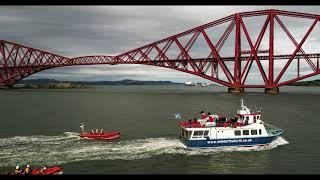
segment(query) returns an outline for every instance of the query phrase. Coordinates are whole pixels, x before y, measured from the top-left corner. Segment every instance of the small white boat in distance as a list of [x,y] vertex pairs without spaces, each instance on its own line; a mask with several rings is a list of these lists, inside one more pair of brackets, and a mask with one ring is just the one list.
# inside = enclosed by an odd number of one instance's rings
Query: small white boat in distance
[[196,86],[198,84],[195,82],[187,81],[186,83],[185,81],[185,86]]

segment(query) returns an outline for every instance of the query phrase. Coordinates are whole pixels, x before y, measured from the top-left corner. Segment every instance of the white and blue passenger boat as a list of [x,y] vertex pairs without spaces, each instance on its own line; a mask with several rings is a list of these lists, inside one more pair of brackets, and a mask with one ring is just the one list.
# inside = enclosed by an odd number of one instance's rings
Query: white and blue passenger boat
[[216,114],[203,114],[201,119],[196,118],[191,120],[179,123],[180,133],[180,140],[185,146],[193,148],[208,148],[212,147],[233,146],[248,146],[265,145],[269,144],[282,134],[284,132],[282,130],[275,127],[267,124],[262,121],[261,116],[261,110],[251,114],[250,109],[248,109],[243,103],[243,98],[241,101],[241,110],[238,110],[235,118],[227,120],[227,118],[220,116]]

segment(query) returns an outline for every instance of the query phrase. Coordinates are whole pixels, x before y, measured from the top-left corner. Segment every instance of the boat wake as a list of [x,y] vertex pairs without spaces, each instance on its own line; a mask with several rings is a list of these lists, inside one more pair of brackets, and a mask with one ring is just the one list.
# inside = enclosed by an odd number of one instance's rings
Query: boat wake
[[278,146],[289,143],[284,138],[280,137],[268,145],[263,146],[245,147],[226,147],[211,149],[193,149],[187,148],[176,138],[151,138],[127,140],[107,141],[85,140],[80,138],[78,133],[72,132],[66,132],[62,135],[58,136],[18,136],[7,138],[0,138],[0,167],[5,167],[14,166],[19,163],[31,163],[34,165],[54,165],[71,162],[95,160],[130,160],[147,158],[162,154],[193,155],[210,155],[219,152],[246,151],[262,151],[272,149]]

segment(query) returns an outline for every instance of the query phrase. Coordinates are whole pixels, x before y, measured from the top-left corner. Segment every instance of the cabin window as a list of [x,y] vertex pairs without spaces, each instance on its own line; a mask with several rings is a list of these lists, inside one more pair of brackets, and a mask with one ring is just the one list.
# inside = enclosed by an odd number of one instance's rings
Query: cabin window
[[259,129],[259,135],[263,134],[262,133],[261,129]]
[[251,135],[257,135],[257,130],[251,130]]
[[194,131],[193,138],[201,138],[203,135],[204,131]]
[[246,117],[244,124],[247,125],[248,125],[249,117]]
[[243,130],[243,135],[249,135],[249,130]]
[[254,120],[253,118],[254,123],[256,123],[256,116],[254,116]]
[[199,135],[202,136],[204,135],[204,131],[199,131]]
[[209,131],[208,130],[204,132],[204,136],[208,136]]
[[257,116],[257,120],[261,119],[260,118],[260,116]]
[[241,135],[241,131],[239,130],[235,130],[234,132],[235,136],[240,136]]

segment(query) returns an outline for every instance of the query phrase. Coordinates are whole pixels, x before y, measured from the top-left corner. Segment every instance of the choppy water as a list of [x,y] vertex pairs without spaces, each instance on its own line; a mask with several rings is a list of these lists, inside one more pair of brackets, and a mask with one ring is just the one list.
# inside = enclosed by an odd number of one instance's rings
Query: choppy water
[[[48,165],[60,165],[64,167],[66,174],[173,174],[197,173],[206,174],[242,174],[246,174],[317,173],[320,156],[317,150],[320,145],[318,138],[320,134],[317,103],[320,93],[319,88],[285,87],[280,90],[282,94],[274,95],[254,92],[243,94],[228,94],[224,88],[216,87],[199,88],[195,87],[187,87],[179,86],[105,86],[94,89],[46,90],[22,90],[0,91],[0,98],[2,102],[0,107],[2,111],[0,135],[0,171],[5,172],[10,170],[17,164],[29,163],[33,166]],[[247,147],[228,147],[213,149],[187,149],[177,140],[177,121],[173,115],[178,112],[185,118],[194,116],[198,112],[202,110],[221,113],[231,117],[240,106],[240,100],[244,96],[247,105],[253,109],[257,106],[262,108],[263,120],[284,130],[283,136],[267,146]],[[106,131],[111,130],[119,130],[122,135],[120,139],[109,141],[89,140],[79,138],[78,134],[80,122],[85,122],[88,129],[95,128],[102,128]]]
[[100,160],[130,160],[150,158],[150,157],[164,154],[181,155],[189,156],[196,155],[208,155],[221,152],[246,151],[260,151],[272,149],[280,145],[289,144],[286,140],[281,137],[269,145],[265,146],[247,147],[227,147],[212,149],[187,149],[175,138],[151,138],[113,141],[109,142],[96,140],[85,140],[80,138],[76,132],[66,132],[62,135],[58,136],[17,136],[9,138],[0,139],[0,145],[1,151],[0,156],[1,162],[0,166],[13,166],[22,159],[27,162],[31,162],[34,164],[46,164],[51,165],[81,161]]

